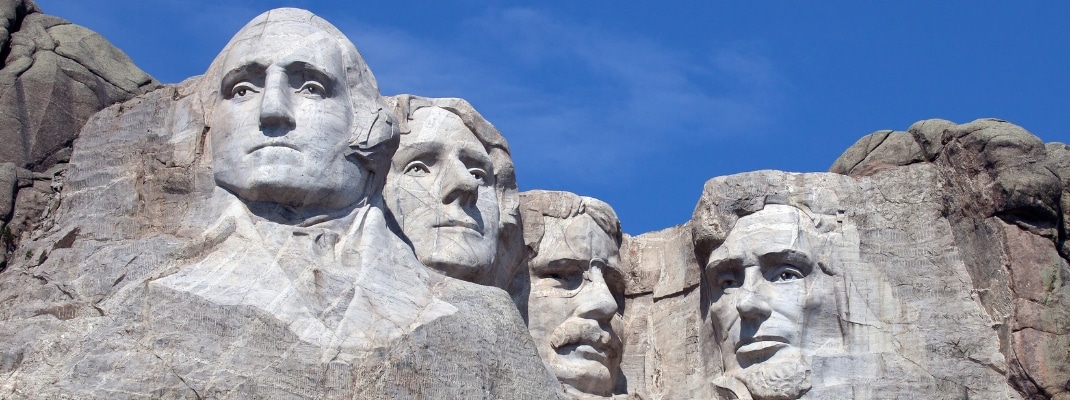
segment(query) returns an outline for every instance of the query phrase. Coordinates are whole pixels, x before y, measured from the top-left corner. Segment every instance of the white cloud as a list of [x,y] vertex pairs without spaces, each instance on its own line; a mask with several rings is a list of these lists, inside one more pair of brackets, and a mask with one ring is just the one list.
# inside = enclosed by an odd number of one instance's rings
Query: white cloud
[[[467,22],[467,36],[489,38],[497,47],[496,78],[522,86],[509,94],[525,98],[504,98],[496,93],[478,94],[495,99],[493,109],[504,114],[488,117],[502,129],[520,157],[518,164],[534,173],[591,177],[643,168],[651,154],[685,146],[701,145],[728,136],[759,133],[773,125],[781,102],[780,83],[773,65],[757,51],[736,43],[708,50],[708,54],[692,54],[685,45],[675,45],[574,23],[530,9],[512,9],[484,14]],[[571,80],[584,79],[573,88],[552,84],[558,71]],[[497,105],[510,102],[520,103],[509,108]],[[543,79],[526,81],[530,75]],[[492,89],[497,82],[487,82]]]

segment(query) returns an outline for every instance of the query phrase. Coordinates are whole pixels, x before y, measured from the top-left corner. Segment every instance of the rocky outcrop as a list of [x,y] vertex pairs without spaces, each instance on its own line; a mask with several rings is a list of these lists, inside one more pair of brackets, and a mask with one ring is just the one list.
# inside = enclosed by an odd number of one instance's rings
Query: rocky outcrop
[[[28,231],[49,206],[49,200],[56,193],[50,181],[52,176],[60,173],[71,155],[71,146],[85,122],[96,112],[110,105],[127,100],[157,88],[159,83],[140,69],[122,52],[97,33],[59,18],[44,14],[32,0],[1,0],[0,5],[0,142],[0,163],[12,163],[28,179],[15,191],[0,190],[0,205],[14,202],[15,216],[3,215],[4,229],[14,240],[24,232]],[[8,187],[11,181],[8,174],[0,177],[0,186]]]
[[930,120],[916,123],[906,132],[878,132],[861,139],[833,164],[831,171],[858,177],[883,173],[893,174],[912,164],[920,163],[934,169],[940,178],[932,186],[939,188],[944,206],[943,216],[950,224],[955,244],[964,258],[970,282],[985,312],[993,321],[992,327],[1007,365],[1007,380],[1027,398],[1070,398],[1066,383],[1070,378],[1070,357],[1065,350],[1070,342],[1066,324],[1070,315],[1070,289],[1066,285],[1070,272],[1066,239],[1068,216],[1068,154],[1066,144],[1044,142],[1020,127],[1002,120],[985,119],[959,125],[943,120]]
[[97,33],[59,18],[42,13],[32,0],[5,0],[0,6],[0,14],[5,21],[0,39],[0,54],[4,55],[0,78],[0,109],[4,110],[2,115],[0,136],[5,144],[0,152],[0,160],[14,163],[18,166],[40,172],[70,158],[69,146],[88,118],[104,107],[135,97],[159,86],[158,82],[135,66],[127,56]]

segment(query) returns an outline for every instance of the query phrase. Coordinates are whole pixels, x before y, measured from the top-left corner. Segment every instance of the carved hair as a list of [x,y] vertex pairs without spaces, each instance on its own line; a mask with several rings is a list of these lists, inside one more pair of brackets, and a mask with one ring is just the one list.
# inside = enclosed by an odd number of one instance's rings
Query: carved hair
[[355,45],[340,31],[330,23],[306,10],[290,8],[279,8],[259,15],[239,30],[212,62],[202,78],[198,94],[204,117],[204,127],[210,129],[214,107],[222,97],[220,83],[224,74],[223,68],[233,48],[243,42],[261,34],[269,24],[304,24],[320,30],[334,38],[341,52],[346,85],[353,113],[350,146],[353,155],[372,173],[373,193],[381,192],[389,162],[398,145],[398,130],[395,117],[380,94],[377,82]]
[[524,241],[531,258],[536,256],[545,231],[545,217],[560,219],[568,219],[583,215],[590,216],[602,230],[613,239],[618,248],[621,244],[623,235],[618,217],[612,208],[606,202],[590,197],[580,196],[570,192],[534,190],[520,193],[524,226]]
[[[836,195],[829,190],[803,186],[795,186],[785,187],[783,182],[792,180],[787,179],[779,180],[767,175],[762,175],[742,186],[723,178],[712,179],[706,184],[701,198],[694,212],[691,223],[696,258],[701,268],[705,266],[711,253],[722,244],[739,219],[763,210],[766,205],[787,205],[799,209],[803,215],[809,218],[819,235],[824,236],[839,230],[843,214]],[[821,260],[817,260],[822,270],[829,275],[836,275],[837,267]]]

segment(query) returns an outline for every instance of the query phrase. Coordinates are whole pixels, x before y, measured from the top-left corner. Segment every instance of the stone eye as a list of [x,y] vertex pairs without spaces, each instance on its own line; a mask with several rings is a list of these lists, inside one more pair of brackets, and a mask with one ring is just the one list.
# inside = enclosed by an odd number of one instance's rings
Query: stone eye
[[231,97],[244,97],[252,93],[259,93],[255,86],[247,82],[240,82],[232,88],[230,93]]
[[421,176],[425,175],[429,173],[429,167],[424,163],[420,161],[412,161],[405,167],[404,174],[408,175],[417,176]]
[[544,283],[544,284],[555,289],[562,290],[572,290],[576,289],[582,285],[584,278],[584,265],[579,263],[570,261],[566,262],[560,261],[555,263],[545,270],[539,272],[537,276],[541,279],[545,279],[550,280]]
[[305,95],[319,96],[321,97],[326,95],[326,91],[324,87],[320,83],[313,81],[309,81],[302,86],[298,92]]
[[776,272],[772,279],[773,282],[781,282],[792,281],[804,278],[804,274],[797,268],[791,265],[782,265]]
[[487,174],[484,170],[477,168],[471,168],[470,170],[469,168],[469,173],[478,181],[482,184],[482,183],[486,181]]
[[570,271],[549,275],[554,277],[553,279],[557,280],[557,284],[560,289],[569,290],[573,290],[579,288],[583,281],[583,273],[580,271]]
[[723,291],[724,289],[737,288],[742,286],[742,282],[738,280],[732,275],[727,275],[720,278],[718,284]]

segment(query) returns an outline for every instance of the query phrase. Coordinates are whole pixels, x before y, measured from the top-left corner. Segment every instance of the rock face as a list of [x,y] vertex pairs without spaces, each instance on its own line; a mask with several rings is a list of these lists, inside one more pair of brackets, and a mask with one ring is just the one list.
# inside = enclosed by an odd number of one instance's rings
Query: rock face
[[[623,364],[630,391],[657,398],[793,398],[802,390],[806,398],[1070,398],[1067,387],[1067,276],[1068,147],[1060,143],[1045,144],[1022,128],[1001,120],[980,120],[960,125],[944,120],[925,120],[912,125],[907,132],[879,131],[859,140],[834,163],[829,174],[800,174],[764,170],[709,180],[691,221],[684,225],[625,239],[621,252],[627,278]],[[752,264],[725,262],[747,257],[724,255],[759,251],[740,244],[760,243],[822,254],[829,269],[811,267],[807,280],[818,271],[835,282],[832,297],[818,279],[806,289],[803,304],[808,311],[802,323],[792,322],[787,305],[798,301],[779,290],[750,287],[745,274],[719,272]],[[770,358],[758,363],[724,345],[733,345],[732,321],[757,336],[804,337],[784,347],[801,349],[795,360]],[[797,225],[809,244],[797,249],[791,240],[779,240],[775,209],[791,207],[807,215]],[[758,307],[731,294],[735,285],[752,293],[768,307]],[[779,366],[792,366],[788,371],[809,370],[809,375],[794,379]],[[753,371],[729,370],[740,360],[751,362]],[[726,305],[768,316],[764,323]],[[799,327],[797,331],[784,330],[785,323]],[[754,218],[773,218],[755,225]]]
[[[972,285],[963,252],[956,244],[951,223],[941,215],[945,209],[936,168],[922,164],[860,179],[833,174],[793,174],[767,170],[709,180],[690,225],[631,239],[635,252],[662,265],[653,290],[630,299],[651,312],[627,317],[629,324],[646,330],[630,334],[648,348],[644,377],[637,377],[649,393],[667,398],[751,398],[913,398],[1018,398],[1018,394],[1005,380],[1007,366],[994,325]],[[691,235],[695,255],[679,252],[678,237]],[[665,278],[681,265],[690,265],[697,271],[684,278]],[[658,298],[658,288],[670,281],[680,282],[659,291],[673,295]],[[761,351],[768,347],[783,347],[771,356]]]
[[61,172],[71,155],[71,144],[87,120],[96,112],[115,103],[122,102],[157,88],[159,83],[134,65],[128,57],[95,32],[42,12],[32,0],[2,0],[0,4],[0,142],[0,164],[4,172],[0,172],[0,218],[4,226],[9,247],[15,243],[15,238],[32,227],[54,196],[51,178]]
[[[0,200],[0,212],[31,228],[19,242],[8,229],[0,237],[13,250],[0,279],[0,398],[394,398],[869,399],[1070,399],[1070,242],[1070,146],[1041,140],[1004,120],[921,121],[904,132],[880,131],[863,138],[836,160],[829,173],[751,172],[708,180],[690,222],[660,231],[628,237],[609,204],[568,192],[518,192],[508,146],[500,133],[464,100],[379,95],[377,83],[354,45],[334,27],[305,10],[279,9],[260,15],[237,34],[202,76],[154,90],[94,114],[82,128],[69,156],[35,145],[66,134],[67,122],[20,127],[21,158],[0,166]],[[81,66],[87,73],[55,72],[52,94],[84,89],[132,95],[150,85],[120,52],[90,62],[78,52],[99,45],[98,37],[40,14],[31,2],[8,2],[3,15],[4,73],[30,55],[38,55],[20,77],[54,57],[53,72]],[[99,86],[71,86],[72,76],[89,77]]]
[[[436,274],[419,263],[410,247],[389,230],[381,197],[384,171],[398,143],[395,121],[357,50],[335,27],[303,10],[283,9],[261,15],[238,34],[203,77],[161,89],[100,112],[89,121],[78,139],[58,208],[35,238],[23,244],[0,282],[3,300],[1,359],[4,397],[153,398],[557,398],[560,388],[543,365],[517,309],[505,291]],[[287,74],[306,78],[295,91]],[[264,135],[278,129],[287,135]]]
[[[950,223],[955,244],[965,260],[971,283],[985,312],[993,320],[993,330],[999,340],[1001,353],[1006,360],[1008,381],[1025,396],[1070,398],[1066,383],[1070,377],[1066,323],[1070,289],[1064,283],[1070,272],[1068,268],[1067,236],[1067,151],[1065,145],[1056,143],[1046,145],[1024,129],[1001,120],[987,119],[960,125],[941,120],[922,121],[912,125],[908,132],[876,133],[862,139],[837,160],[831,171],[857,176],[882,170],[897,171],[909,160],[924,160],[923,164],[936,169],[941,177],[936,184],[942,191],[945,219]],[[898,137],[903,144],[913,137],[914,146],[901,146],[905,151],[897,155],[882,150],[886,145],[871,145],[876,137]]]
[[135,97],[158,87],[159,83],[135,66],[127,56],[95,32],[58,18],[41,13],[32,0],[5,0],[0,6],[0,15],[4,22],[0,29],[0,54],[4,55],[0,76],[0,103],[3,110],[0,135],[5,144],[0,152],[0,160],[36,171],[42,171],[69,158],[70,152],[59,152],[68,147],[88,118],[104,107]]

